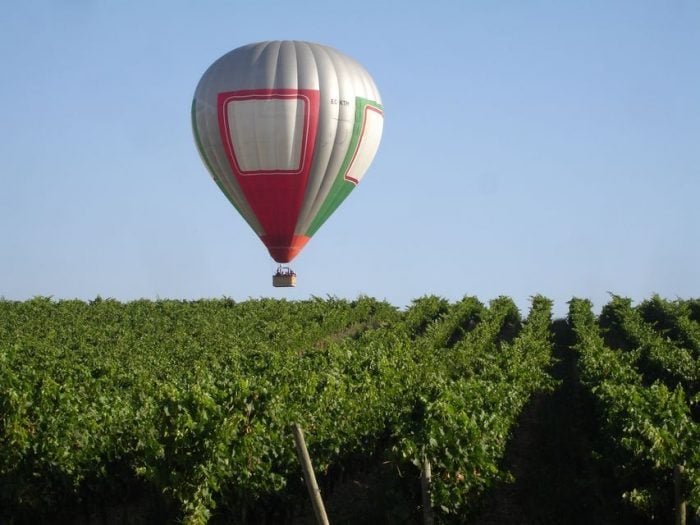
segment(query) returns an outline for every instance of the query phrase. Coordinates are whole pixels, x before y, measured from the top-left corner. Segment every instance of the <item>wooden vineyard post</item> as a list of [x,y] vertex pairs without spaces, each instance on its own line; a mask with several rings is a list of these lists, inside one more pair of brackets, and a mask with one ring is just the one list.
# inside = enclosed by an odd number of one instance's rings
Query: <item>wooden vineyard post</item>
[[293,431],[297,453],[302,469],[304,477],[311,500],[316,520],[319,525],[329,525],[329,523],[323,502],[305,442],[302,430],[298,423],[293,423]]
[[684,486],[683,479],[684,467],[681,465],[675,465],[673,476],[674,482],[675,510],[675,525],[686,525],[686,503],[684,493]]
[[431,504],[430,490],[431,482],[431,466],[427,457],[423,455],[421,478],[421,486],[423,509],[423,517],[424,525],[433,525],[434,521]]

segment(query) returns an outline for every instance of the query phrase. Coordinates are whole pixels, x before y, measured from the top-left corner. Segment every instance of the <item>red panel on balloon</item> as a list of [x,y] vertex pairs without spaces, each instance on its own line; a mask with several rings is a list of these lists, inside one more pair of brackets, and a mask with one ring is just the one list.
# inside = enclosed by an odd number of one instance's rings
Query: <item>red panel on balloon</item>
[[261,89],[219,93],[217,104],[220,136],[230,165],[250,207],[266,232],[261,237],[275,260],[282,263],[290,261],[309,239],[303,236],[295,236],[294,232],[302,205],[313,156],[318,123],[320,93],[316,90],[278,89]]

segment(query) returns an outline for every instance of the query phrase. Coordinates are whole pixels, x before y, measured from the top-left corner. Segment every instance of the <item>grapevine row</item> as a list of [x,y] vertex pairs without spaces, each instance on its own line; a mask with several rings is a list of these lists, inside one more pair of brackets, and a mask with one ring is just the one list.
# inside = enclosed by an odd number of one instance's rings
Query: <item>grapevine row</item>
[[127,304],[98,299],[91,304],[38,298],[27,302],[0,301],[0,495],[5,521],[44,519],[56,509],[96,505],[107,496],[119,500],[125,492],[144,493],[162,504],[158,515],[200,524],[220,515],[235,522],[284,521],[297,511],[305,496],[289,428],[293,421],[303,425],[315,467],[328,479],[338,472],[379,459],[393,463],[405,472],[426,455],[435,466],[434,506],[447,517],[468,508],[470,499],[504,475],[498,464],[515,417],[534,390],[548,387],[550,301],[537,297],[524,326],[511,299],[494,299],[488,308],[470,297],[452,305],[436,297],[418,299],[404,314],[387,304],[364,297],[354,301],[312,299],[308,301],[137,301]]
[[700,426],[693,420],[687,395],[680,383],[671,388],[657,378],[651,383],[638,367],[639,358],[652,359],[652,349],[644,349],[644,345],[658,344],[630,311],[627,301],[614,297],[601,313],[600,325],[608,327],[608,340],[627,347],[627,351],[609,348],[588,300],[575,299],[570,302],[568,321],[575,335],[575,349],[579,356],[580,380],[594,398],[600,412],[599,420],[605,441],[604,450],[599,452],[613,468],[625,499],[650,518],[661,517],[666,521],[673,506],[673,470],[678,465],[684,465],[686,474],[684,492],[696,514],[700,508]]
[[[655,330],[652,324],[646,322],[640,310],[632,307],[631,299],[613,296],[610,302],[603,307],[600,318],[600,323],[612,347],[632,352],[638,367],[644,374],[648,384],[658,380],[662,381],[672,388],[679,384],[691,396],[696,394],[700,385],[700,361],[690,349],[680,345],[673,339],[664,336]],[[649,306],[643,305],[644,310],[649,314]]]

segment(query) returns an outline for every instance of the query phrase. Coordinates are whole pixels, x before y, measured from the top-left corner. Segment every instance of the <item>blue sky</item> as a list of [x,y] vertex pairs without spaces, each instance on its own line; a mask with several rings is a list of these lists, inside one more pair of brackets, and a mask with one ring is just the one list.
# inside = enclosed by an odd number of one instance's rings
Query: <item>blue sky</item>
[[[414,298],[433,293],[455,300],[467,294],[486,300],[505,293],[525,309],[532,294],[541,293],[555,300],[555,313],[562,315],[571,296],[589,297],[599,308],[613,292],[641,300],[655,292],[670,298],[700,296],[700,9],[698,1],[476,2],[294,2],[172,1],[132,2],[34,0],[0,6],[0,97],[4,103],[0,132],[0,297],[23,300],[36,295],[89,299],[98,295],[117,298],[288,297],[372,295],[403,307]],[[193,145],[189,112],[194,89],[205,69],[223,53],[250,42],[280,39],[306,40],[331,45],[360,61],[377,81],[385,108],[385,128],[379,151],[364,180],[291,265],[299,275],[298,289],[273,290],[270,277],[276,266],[261,243],[211,181]]]

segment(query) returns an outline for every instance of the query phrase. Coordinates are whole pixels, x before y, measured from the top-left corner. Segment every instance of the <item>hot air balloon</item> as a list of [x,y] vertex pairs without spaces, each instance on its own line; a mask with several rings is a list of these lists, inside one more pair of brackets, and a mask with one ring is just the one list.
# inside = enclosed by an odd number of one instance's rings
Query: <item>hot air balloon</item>
[[196,89],[192,106],[192,123],[196,146],[213,179],[232,204],[266,246],[271,256],[280,266],[272,281],[274,286],[295,286],[297,276],[286,266],[300,251],[361,180],[375,155],[382,135],[383,111],[380,95],[372,78],[358,62],[334,49],[320,44],[296,41],[266,41],[237,48],[218,59],[205,72]]

